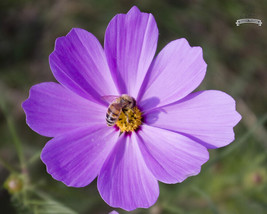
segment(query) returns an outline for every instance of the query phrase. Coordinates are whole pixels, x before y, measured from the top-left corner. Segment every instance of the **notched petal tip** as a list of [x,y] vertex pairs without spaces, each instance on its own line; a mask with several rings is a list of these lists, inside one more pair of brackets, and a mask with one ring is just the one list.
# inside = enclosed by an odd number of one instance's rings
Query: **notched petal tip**
[[[161,108],[156,112],[147,113],[146,122],[154,126],[171,130],[181,133],[185,135],[209,149],[219,148],[228,145],[235,140],[233,128],[241,120],[241,115],[236,110],[236,104],[234,99],[229,95],[224,92],[215,90],[208,90],[206,91],[200,91],[192,93],[175,103]],[[160,112],[168,112],[168,114],[164,114]]]
[[[142,101],[150,98],[156,94],[160,101],[159,105],[155,106],[148,105],[143,107],[147,111],[153,108],[162,106],[173,103],[185,97],[198,87],[203,80],[206,74],[207,64],[203,57],[203,49],[199,46],[190,46],[189,42],[184,38],[180,38],[169,43],[163,48],[154,60],[150,67],[148,74],[143,84],[138,98]],[[168,87],[162,87],[162,85],[166,85],[166,82],[168,82]]]
[[92,123],[105,125],[103,115],[106,111],[106,107],[100,106],[100,105],[83,98],[77,95],[68,89],[57,83],[53,82],[45,82],[33,86],[30,90],[29,97],[22,105],[26,115],[26,121],[30,128],[39,134],[45,136],[50,137],[54,137],[62,134],[67,133],[71,130],[85,126]]
[[29,91],[29,95],[27,99],[23,102],[22,102],[21,106],[25,114],[26,118],[25,117],[26,123],[31,129],[31,125],[28,118],[28,108],[30,101],[31,96]]
[[44,82],[32,86],[29,91],[29,95],[27,99],[23,102],[22,102],[21,106],[25,114],[26,118],[26,123],[32,130],[41,135],[49,137],[53,137],[42,133],[36,126],[36,124],[39,122],[32,119],[32,116],[35,112],[35,108],[32,107],[35,105],[36,105],[36,101],[34,97],[34,93],[40,89],[38,88],[47,87],[44,85],[49,84],[56,84],[58,83],[50,82]]
[[29,94],[28,98],[21,103],[21,106],[24,111],[26,116],[27,116],[26,112],[28,101],[29,103],[30,95],[30,91]]
[[134,5],[128,12],[127,14],[134,13],[142,13],[137,6]]
[[242,115],[238,112],[236,110],[236,124],[234,125],[237,125],[242,119]]
[[[241,114],[237,111],[237,104],[235,104],[239,101],[237,101],[230,95],[223,91],[215,90],[206,90],[215,94],[219,94],[223,95],[224,99],[223,101],[222,99],[221,105],[225,105],[228,104],[229,112],[233,113],[232,114],[232,126],[234,127],[239,123],[242,118]],[[233,111],[230,111],[231,110]]]
[[134,6],[125,14],[118,14],[112,18],[107,27],[105,35],[104,48],[109,66],[115,83],[121,95],[122,94],[130,94],[134,97],[137,97],[139,90],[155,54],[158,40],[158,30],[156,22],[152,14],[140,12],[138,8]]
[[45,147],[44,147],[41,153],[40,157],[41,161],[45,164],[46,170],[47,173],[50,174],[53,179],[57,181],[61,182],[68,187],[80,188],[85,187],[89,185],[89,182],[88,184],[86,183],[82,185],[79,185],[70,181],[69,180],[65,181],[64,177],[61,177],[57,175],[54,171],[55,170],[51,170],[51,169],[48,165],[44,157],[43,156],[44,151],[43,153]]
[[111,19],[109,24],[114,20],[118,18],[123,17],[123,18],[128,16],[132,16],[146,14],[148,13],[141,12],[137,6],[133,6],[127,13],[119,13],[117,14]]
[[127,13],[126,15],[130,14],[134,14],[139,15],[146,14],[153,17],[154,18],[153,14],[152,13],[142,12],[140,10],[137,6],[134,5]]
[[74,34],[78,35],[80,33],[91,33],[83,29],[79,28],[72,28],[65,36],[61,36],[57,38],[56,37],[54,48],[54,50],[50,55],[54,53],[58,48],[62,46],[62,44],[67,40],[65,39],[69,39],[69,37],[70,37]]
[[98,177],[97,186],[102,199],[108,204],[113,207],[117,207],[129,211],[139,208],[147,208],[152,206],[157,200],[159,193],[159,187],[156,179],[146,165],[137,142],[134,133],[131,138],[122,135],[117,142],[116,145],[102,167]]
[[236,102],[234,99],[234,105],[233,120],[233,127],[234,127],[241,121],[242,117],[242,115],[237,111],[236,106]]
[[89,99],[98,103],[103,104],[99,96],[109,93],[114,94],[117,90],[110,73],[103,47],[95,36],[91,33],[83,29],[78,28],[74,28],[65,36],[63,36],[56,39],[54,50],[49,57],[49,62],[52,73],[59,83],[66,87],[80,96],[84,98]]
[[169,44],[175,43],[177,42],[182,44],[186,46],[186,49],[193,50],[194,50],[194,57],[197,57],[199,54],[201,59],[202,58],[203,61],[206,67],[207,67],[207,64],[204,58],[203,52],[203,48],[200,46],[191,46],[189,42],[186,38],[180,38],[176,40],[170,42]]
[[[138,133],[140,147],[147,165],[156,178],[161,182],[170,184],[179,183],[183,182],[186,178],[199,174],[201,170],[201,166],[208,161],[209,157],[208,150],[203,146],[197,143],[193,140],[186,136],[171,131],[150,126],[144,125],[143,130]],[[157,132],[157,135],[153,134]]]

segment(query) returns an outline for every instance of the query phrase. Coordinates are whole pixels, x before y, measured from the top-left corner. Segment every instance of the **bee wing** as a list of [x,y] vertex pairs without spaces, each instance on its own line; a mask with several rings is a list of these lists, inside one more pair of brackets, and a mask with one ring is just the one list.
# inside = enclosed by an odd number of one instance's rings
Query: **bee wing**
[[105,96],[101,96],[101,99],[109,103],[111,103],[115,101],[116,99],[120,97],[121,96],[111,95],[107,95]]

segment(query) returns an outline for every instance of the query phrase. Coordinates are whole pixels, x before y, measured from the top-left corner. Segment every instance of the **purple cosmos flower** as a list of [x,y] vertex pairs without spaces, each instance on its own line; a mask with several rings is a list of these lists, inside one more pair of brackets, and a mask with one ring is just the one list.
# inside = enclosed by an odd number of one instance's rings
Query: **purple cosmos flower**
[[[106,29],[104,48],[92,34],[82,29],[72,29],[67,36],[61,37],[56,40],[55,49],[49,59],[52,72],[59,83],[48,82],[36,85],[31,88],[29,97],[23,104],[29,126],[39,134],[53,138],[45,146],[40,157],[47,167],[47,172],[51,174],[53,178],[73,187],[82,187],[88,185],[98,176],[97,184],[101,197],[111,206],[131,210],[141,207],[146,208],[154,204],[158,197],[159,191],[158,181],[166,183],[174,183],[181,182],[188,177],[199,173],[202,165],[208,160],[209,156],[208,150],[225,146],[234,140],[233,128],[242,117],[235,111],[235,100],[224,92],[214,90],[202,91],[191,93],[202,81],[205,75],[207,65],[203,59],[201,47],[191,47],[185,39],[179,39],[171,42],[154,58],[158,37],[158,31],[156,23],[152,15],[140,12],[137,7],[133,7],[127,14],[118,14],[111,21]],[[106,114],[109,104],[103,101],[102,97],[108,95],[121,95],[126,94],[136,99],[136,108],[120,114],[116,125],[109,127],[106,123]],[[131,129],[130,123],[137,121],[137,117],[142,118],[142,123]],[[128,132],[124,132],[123,126],[129,128]]]

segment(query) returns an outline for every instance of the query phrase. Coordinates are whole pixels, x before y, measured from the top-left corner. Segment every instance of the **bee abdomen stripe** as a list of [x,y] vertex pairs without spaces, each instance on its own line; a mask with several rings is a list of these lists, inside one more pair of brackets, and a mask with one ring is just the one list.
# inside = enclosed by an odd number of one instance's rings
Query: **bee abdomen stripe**
[[107,115],[111,115],[118,116],[120,114],[115,113],[109,109],[108,108],[108,112]]
[[112,117],[108,117],[107,116],[106,121],[111,122],[113,122],[117,119]]

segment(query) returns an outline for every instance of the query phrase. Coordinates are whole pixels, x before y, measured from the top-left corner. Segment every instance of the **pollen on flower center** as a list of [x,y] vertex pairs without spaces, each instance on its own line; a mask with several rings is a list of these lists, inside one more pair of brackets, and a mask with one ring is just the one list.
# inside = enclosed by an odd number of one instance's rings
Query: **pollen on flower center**
[[121,112],[121,113],[116,123],[116,124],[120,129],[121,132],[131,132],[135,130],[142,124],[141,119],[142,119],[140,110],[135,106],[134,108],[126,110],[124,114],[124,112]]

